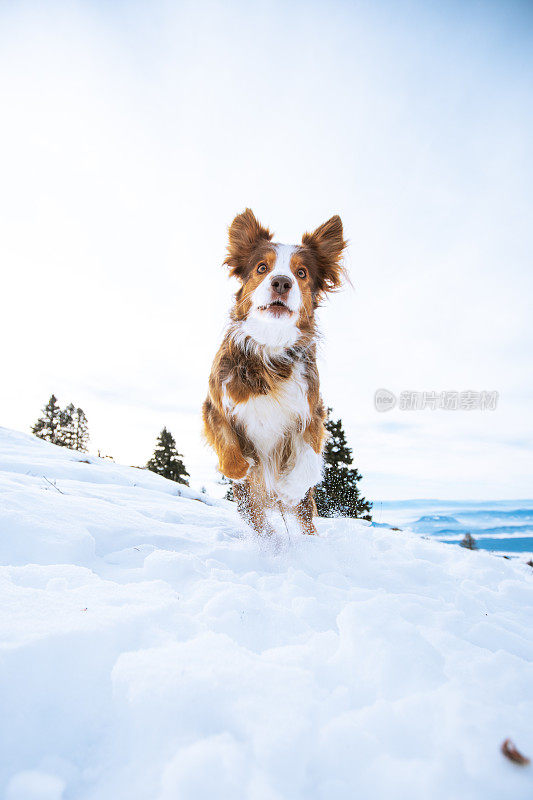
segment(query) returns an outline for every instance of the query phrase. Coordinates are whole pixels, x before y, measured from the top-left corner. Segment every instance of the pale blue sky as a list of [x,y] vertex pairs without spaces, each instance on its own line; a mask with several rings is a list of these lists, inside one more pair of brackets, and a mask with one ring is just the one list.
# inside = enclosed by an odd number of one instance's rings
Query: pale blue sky
[[[0,6],[0,175],[0,261],[4,271],[1,331],[5,344],[0,424],[26,431],[51,392],[83,406],[89,418],[93,445],[127,463],[144,463],[163,424],[174,432],[196,484],[214,479],[214,458],[201,443],[199,409],[234,287],[223,271],[226,226],[247,205],[288,244],[335,213],[341,213],[350,245],[347,261],[354,287],[333,298],[321,312],[323,392],[327,403],[343,418],[364,479],[362,489],[372,500],[417,497],[503,498],[531,496],[532,467],[531,184],[533,17],[530,3],[457,2],[329,3],[12,3]],[[501,400],[496,412],[393,411],[379,415],[373,408],[373,392],[381,386],[393,390],[498,390]],[[197,282],[189,294],[182,283],[193,275]]]

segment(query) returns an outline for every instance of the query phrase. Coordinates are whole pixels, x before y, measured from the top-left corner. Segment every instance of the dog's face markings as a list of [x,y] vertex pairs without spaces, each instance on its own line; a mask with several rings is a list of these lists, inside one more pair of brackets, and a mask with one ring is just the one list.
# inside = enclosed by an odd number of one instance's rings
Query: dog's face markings
[[326,293],[339,287],[342,281],[343,271],[340,261],[346,243],[343,239],[342,222],[338,216],[333,217],[310,234],[304,234],[301,245],[289,245],[271,243],[272,233],[259,223],[251,211],[247,210],[235,218],[229,230],[228,255],[225,262],[230,268],[230,273],[241,281],[242,285],[236,295],[234,317],[238,320],[254,320],[258,323],[280,323],[283,327],[292,326],[304,327],[311,323],[315,309]]
[[263,317],[265,316],[280,320],[293,317],[295,323],[299,312],[302,300],[302,295],[299,284],[301,281],[293,264],[293,258],[296,247],[278,244],[271,247],[268,251],[261,254],[258,262],[250,273],[246,277],[241,290],[249,299],[249,311]]

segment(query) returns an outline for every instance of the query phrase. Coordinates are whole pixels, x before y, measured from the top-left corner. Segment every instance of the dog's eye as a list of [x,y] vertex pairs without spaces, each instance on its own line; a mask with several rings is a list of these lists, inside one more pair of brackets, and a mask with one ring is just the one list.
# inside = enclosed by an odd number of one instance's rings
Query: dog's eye
[[263,262],[258,265],[257,270],[258,273],[264,273],[267,269],[267,265]]
[[297,271],[297,276],[302,279],[304,279],[307,275],[307,273],[305,269],[303,268],[299,268]]

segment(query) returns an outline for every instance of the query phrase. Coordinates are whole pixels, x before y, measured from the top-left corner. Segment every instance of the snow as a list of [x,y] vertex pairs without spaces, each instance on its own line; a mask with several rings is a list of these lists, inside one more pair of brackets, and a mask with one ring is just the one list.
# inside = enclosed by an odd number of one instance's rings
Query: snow
[[60,448],[22,434],[0,428],[0,597],[2,614],[0,790],[7,800],[194,800],[208,798],[255,800],[416,799],[531,798],[533,790],[532,769],[507,762],[498,747],[509,736],[523,753],[533,756],[532,639],[533,572],[527,565],[350,520],[319,520],[319,538],[288,535],[279,524],[278,548],[257,539],[237,517],[231,504],[202,495],[152,474]]

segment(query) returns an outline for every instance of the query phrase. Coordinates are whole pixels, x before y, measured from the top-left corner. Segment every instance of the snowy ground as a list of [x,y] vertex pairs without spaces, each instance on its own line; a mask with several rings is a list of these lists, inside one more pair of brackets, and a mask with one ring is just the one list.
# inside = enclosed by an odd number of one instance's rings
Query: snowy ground
[[0,790],[8,800],[198,800],[294,800],[397,800],[530,799],[533,795],[533,769],[508,763],[499,752],[500,742],[509,735],[526,755],[533,755],[532,640],[533,571],[524,564],[346,520],[319,522],[320,538],[281,535],[282,547],[278,554],[249,534],[224,501],[197,502],[200,496],[149,473],[84,456],[0,428],[0,597],[2,614]]

